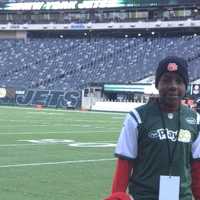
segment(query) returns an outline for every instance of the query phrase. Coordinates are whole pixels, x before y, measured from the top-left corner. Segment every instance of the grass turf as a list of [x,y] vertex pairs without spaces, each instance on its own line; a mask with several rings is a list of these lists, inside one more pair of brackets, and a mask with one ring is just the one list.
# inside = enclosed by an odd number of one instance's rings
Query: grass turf
[[[100,160],[103,159],[113,159],[114,147],[89,147],[71,146],[68,144],[89,143],[116,143],[122,124],[125,114],[113,113],[80,112],[72,111],[48,109],[38,110],[31,108],[0,107],[0,178],[0,195],[2,200],[65,200],[99,200],[107,196],[110,190],[115,161],[113,160]],[[63,142],[63,140],[71,140],[71,142]],[[54,139],[48,141],[45,139]]]

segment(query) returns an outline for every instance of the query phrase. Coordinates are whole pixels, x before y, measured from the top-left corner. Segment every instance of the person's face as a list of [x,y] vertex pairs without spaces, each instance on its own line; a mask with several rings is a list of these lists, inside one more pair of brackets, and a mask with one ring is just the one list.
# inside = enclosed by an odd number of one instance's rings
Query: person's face
[[172,72],[167,72],[162,75],[158,84],[158,88],[161,101],[166,105],[170,106],[174,106],[178,104],[180,101],[183,96],[184,98],[184,96],[186,92],[186,87],[182,78],[179,74]]

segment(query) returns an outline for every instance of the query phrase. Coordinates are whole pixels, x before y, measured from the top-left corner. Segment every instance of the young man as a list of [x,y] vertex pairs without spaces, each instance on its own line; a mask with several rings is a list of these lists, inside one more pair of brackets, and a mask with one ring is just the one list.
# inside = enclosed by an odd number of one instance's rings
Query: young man
[[[185,95],[189,81],[188,74],[188,66],[186,61],[182,58],[173,56],[163,59],[159,64],[156,73],[155,85],[159,92],[159,97],[157,101],[150,102],[133,110],[126,116],[117,145],[115,152],[117,159],[115,175],[113,179],[112,194],[105,200],[124,200],[119,196],[126,192],[128,186],[129,199],[140,200],[192,200],[192,195],[196,200],[200,200],[200,137],[199,130],[200,116],[189,108],[181,104],[181,100]],[[126,199],[128,194],[125,195]],[[116,194],[120,194],[118,197]]]

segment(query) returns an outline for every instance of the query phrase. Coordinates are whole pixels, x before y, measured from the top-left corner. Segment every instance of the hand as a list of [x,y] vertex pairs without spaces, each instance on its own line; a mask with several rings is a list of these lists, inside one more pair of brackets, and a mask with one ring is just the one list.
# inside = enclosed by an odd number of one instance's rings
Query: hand
[[129,196],[130,200],[134,200],[134,199],[130,194]]

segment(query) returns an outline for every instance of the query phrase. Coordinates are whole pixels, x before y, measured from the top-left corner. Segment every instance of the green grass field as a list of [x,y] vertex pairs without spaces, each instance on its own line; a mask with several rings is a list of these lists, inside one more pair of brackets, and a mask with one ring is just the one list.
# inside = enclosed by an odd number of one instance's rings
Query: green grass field
[[0,199],[5,200],[101,200],[109,194],[111,186],[112,178],[115,162],[113,154],[115,144],[119,134],[125,114],[113,113],[80,112],[72,111],[48,109],[37,110],[33,108],[0,107],[0,178]]

